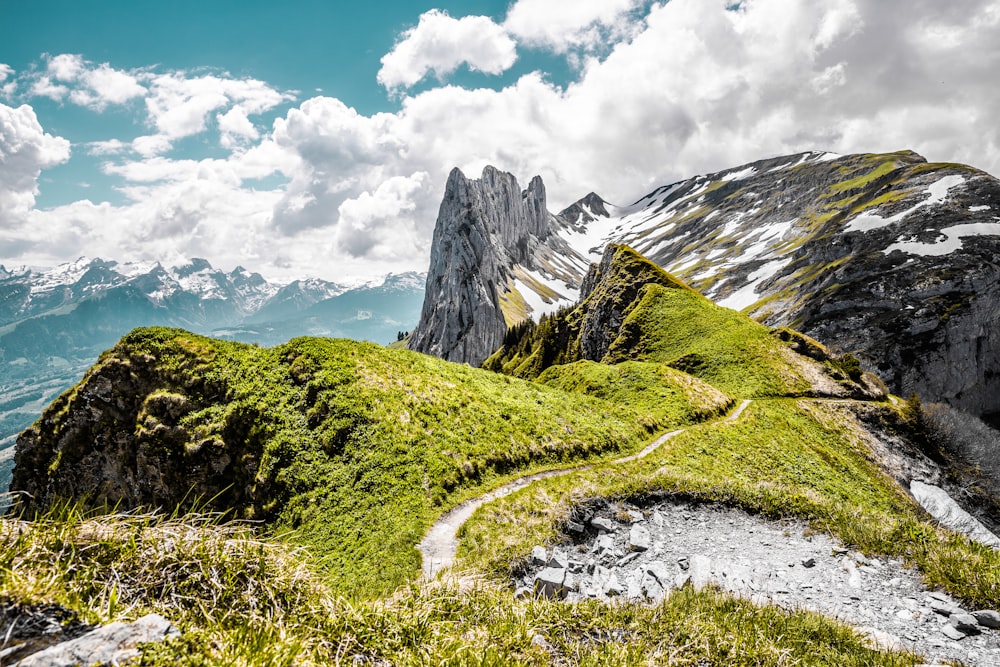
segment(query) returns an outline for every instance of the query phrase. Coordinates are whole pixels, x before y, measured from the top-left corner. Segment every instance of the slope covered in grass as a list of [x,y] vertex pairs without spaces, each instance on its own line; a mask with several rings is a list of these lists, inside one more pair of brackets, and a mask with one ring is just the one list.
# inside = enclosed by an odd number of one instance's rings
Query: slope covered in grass
[[817,376],[825,376],[831,392],[847,394],[868,391],[857,385],[831,361],[825,364],[794,353],[789,345],[767,328],[734,311],[716,305],[626,246],[609,246],[600,265],[593,266],[584,284],[584,297],[576,308],[563,310],[535,325],[528,323],[510,331],[503,346],[486,361],[483,367],[520,377],[536,378],[549,368],[582,360],[611,364],[632,360],[668,365],[698,378],[735,397],[754,397],[800,395],[827,391],[817,385]]
[[420,354],[341,339],[300,339],[269,349],[201,337],[171,328],[135,330],[105,355],[80,384],[56,401],[21,441],[14,487],[32,493],[31,508],[42,508],[62,497],[85,498],[92,504],[174,508],[200,502],[234,516],[261,519],[281,529],[295,529],[293,539],[310,546],[340,590],[373,594],[385,593],[416,574],[420,559],[414,547],[435,515],[474,492],[520,472],[637,449],[653,432],[717,411],[721,397],[693,384],[678,384],[654,412],[446,362]]
[[[459,548],[459,565],[505,575],[530,553],[532,546],[566,540],[562,530],[576,508],[595,499],[622,498],[643,504],[643,499],[673,497],[710,502],[720,502],[772,517],[798,517],[872,555],[898,556],[919,567],[929,585],[939,586],[979,607],[1000,607],[1000,553],[934,526],[906,492],[881,470],[850,417],[819,399],[773,399],[754,401],[739,420],[694,425],[646,458],[621,465],[603,465],[560,478],[546,480],[480,509],[464,527]],[[896,408],[883,405],[887,420]]]
[[[799,664],[910,667],[916,662],[911,655],[875,651],[847,628],[817,614],[761,607],[711,591],[682,590],[657,607],[634,604],[605,605],[590,603],[572,606],[544,599],[515,600],[512,592],[487,585],[404,588],[390,599],[376,602],[348,602],[335,596],[304,554],[280,543],[261,540],[248,525],[218,524],[218,517],[194,515],[174,520],[152,515],[88,517],[63,506],[34,522],[0,521],[0,601],[8,611],[44,601],[50,613],[58,609],[64,624],[74,621],[97,623],[135,619],[151,611],[165,615],[182,633],[165,643],[145,646],[140,664],[149,667],[307,667],[343,664],[547,666],[552,664],[638,666],[653,664],[753,666]],[[20,643],[21,627],[10,644]]]

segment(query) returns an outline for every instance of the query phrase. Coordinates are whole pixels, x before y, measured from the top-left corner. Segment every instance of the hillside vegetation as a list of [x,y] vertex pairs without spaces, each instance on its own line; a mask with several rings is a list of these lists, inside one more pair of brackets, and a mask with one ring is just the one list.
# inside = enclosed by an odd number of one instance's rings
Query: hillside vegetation
[[[762,607],[712,591],[682,590],[653,607],[637,603],[568,605],[543,599],[516,600],[508,583],[536,544],[568,543],[564,528],[587,505],[617,498],[641,504],[666,498],[727,503],[770,517],[798,517],[865,553],[897,556],[920,569],[926,581],[981,607],[1000,606],[1000,554],[932,525],[900,485],[882,469],[865,436],[872,432],[921,445],[917,405],[893,401],[849,358],[836,358],[815,341],[788,330],[772,331],[735,312],[718,308],[626,247],[616,246],[591,272],[581,305],[509,332],[503,347],[479,370],[410,352],[341,340],[300,339],[269,349],[208,339],[173,329],[136,330],[116,346],[21,439],[14,486],[33,494],[21,506],[35,521],[5,521],[0,539],[0,601],[53,603],[90,622],[129,618],[157,609],[181,625],[182,636],[145,652],[146,665],[472,664],[477,665],[916,665],[917,656],[873,649],[848,627],[813,613]],[[415,545],[436,518],[460,502],[534,470],[584,465],[574,473],[540,481],[482,507],[459,533],[459,581],[414,582],[419,564]],[[99,512],[118,501],[121,507],[204,508],[227,512],[226,516],[89,516],[80,502]],[[686,428],[644,459],[613,463],[663,430]],[[740,398],[754,399],[739,420],[720,419]],[[233,517],[262,523],[225,523]]]
[[[141,329],[130,334],[102,357],[81,383],[57,400],[21,442],[13,487],[32,493],[31,509],[43,509],[64,498],[85,499],[89,506],[202,507],[268,523],[276,533],[295,529],[295,543],[308,544],[334,586],[345,593],[377,596],[416,576],[420,559],[414,547],[435,515],[471,494],[523,472],[637,449],[652,433],[715,413],[728,403],[728,397],[699,383],[676,382],[655,406],[629,406],[445,362],[415,353],[345,340],[301,338],[271,349],[206,338],[175,329]],[[95,419],[85,406],[102,406]]]

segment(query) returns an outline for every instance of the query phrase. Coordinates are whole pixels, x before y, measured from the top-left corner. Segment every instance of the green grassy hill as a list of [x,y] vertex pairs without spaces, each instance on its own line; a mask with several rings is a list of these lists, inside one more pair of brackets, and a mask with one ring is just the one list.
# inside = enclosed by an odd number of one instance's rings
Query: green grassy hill
[[[598,499],[678,498],[725,502],[766,516],[795,516],[869,554],[894,555],[919,568],[927,581],[981,607],[1000,605],[1000,554],[933,526],[897,482],[883,470],[869,443],[873,434],[922,444],[917,405],[888,400],[876,381],[816,342],[787,330],[771,331],[732,311],[717,307],[626,247],[612,247],[590,276],[581,305],[512,331],[483,371],[400,350],[342,340],[302,338],[271,349],[214,340],[173,329],[139,329],[120,341],[21,438],[14,485],[32,495],[20,505],[35,521],[4,520],[0,534],[0,601],[55,603],[88,620],[109,621],[156,609],[181,623],[182,636],[146,653],[144,665],[349,665],[356,655],[372,664],[593,665],[775,665],[784,664],[915,665],[916,656],[873,650],[848,628],[816,614],[760,607],[714,592],[681,591],[656,607],[514,599],[508,578],[536,543],[560,543],[575,508]],[[459,533],[460,582],[415,584],[420,559],[414,547],[434,520],[452,506],[529,472],[586,463],[593,467],[537,483],[482,507]],[[100,510],[118,506],[224,510],[223,523],[182,512],[178,518],[83,517],[81,506]],[[612,459],[638,450],[659,433],[679,427],[687,429],[645,459],[615,464]],[[754,401],[737,421],[718,419],[743,397]],[[261,523],[233,525],[228,518],[252,519]]]
[[[304,338],[270,349],[206,338],[175,329],[141,329],[130,334],[106,354],[78,385],[55,402],[27,435],[18,455],[14,486],[34,495],[28,509],[42,509],[64,498],[83,499],[91,506],[201,507],[266,522],[276,532],[295,530],[294,541],[309,546],[335,588],[346,593],[376,597],[415,577],[420,565],[415,546],[434,517],[469,495],[529,471],[636,450],[654,433],[719,411],[730,399],[700,383],[664,378],[669,391],[654,411],[445,362],[420,354],[345,340]],[[108,406],[96,418],[84,406]]]

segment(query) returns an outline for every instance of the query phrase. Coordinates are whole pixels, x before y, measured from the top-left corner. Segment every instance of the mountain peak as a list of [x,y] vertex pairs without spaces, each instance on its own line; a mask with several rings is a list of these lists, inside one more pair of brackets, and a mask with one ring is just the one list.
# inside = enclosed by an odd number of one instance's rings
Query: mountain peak
[[[504,300],[504,295],[517,292],[517,284],[551,282],[558,287],[555,270],[549,266],[546,275],[528,275],[522,271],[537,269],[535,258],[542,254],[553,233],[543,180],[536,175],[522,192],[515,176],[488,165],[479,179],[467,179],[458,168],[451,171],[434,230],[424,305],[420,323],[411,336],[409,344],[412,349],[455,361],[464,361],[478,365],[499,345],[509,323],[517,322],[530,314],[531,308],[523,297]],[[549,288],[548,300],[567,298],[557,290]],[[522,274],[512,270],[521,266]]]

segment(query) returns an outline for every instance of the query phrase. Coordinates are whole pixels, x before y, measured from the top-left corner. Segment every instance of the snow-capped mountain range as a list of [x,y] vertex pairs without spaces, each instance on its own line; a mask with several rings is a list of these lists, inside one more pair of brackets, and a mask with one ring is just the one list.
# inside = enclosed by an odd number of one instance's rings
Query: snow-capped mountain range
[[389,344],[417,324],[426,275],[415,273],[392,274],[366,284],[340,284],[317,279],[298,280],[284,285],[274,284],[240,266],[228,273],[214,268],[204,258],[168,268],[158,263],[118,263],[100,259],[83,258],[50,269],[0,268],[0,489],[6,488],[5,470],[10,467],[5,457],[17,433],[30,424],[53,398],[80,379],[99,354],[136,326],[176,326],[204,334],[272,346],[302,335],[343,337]]

